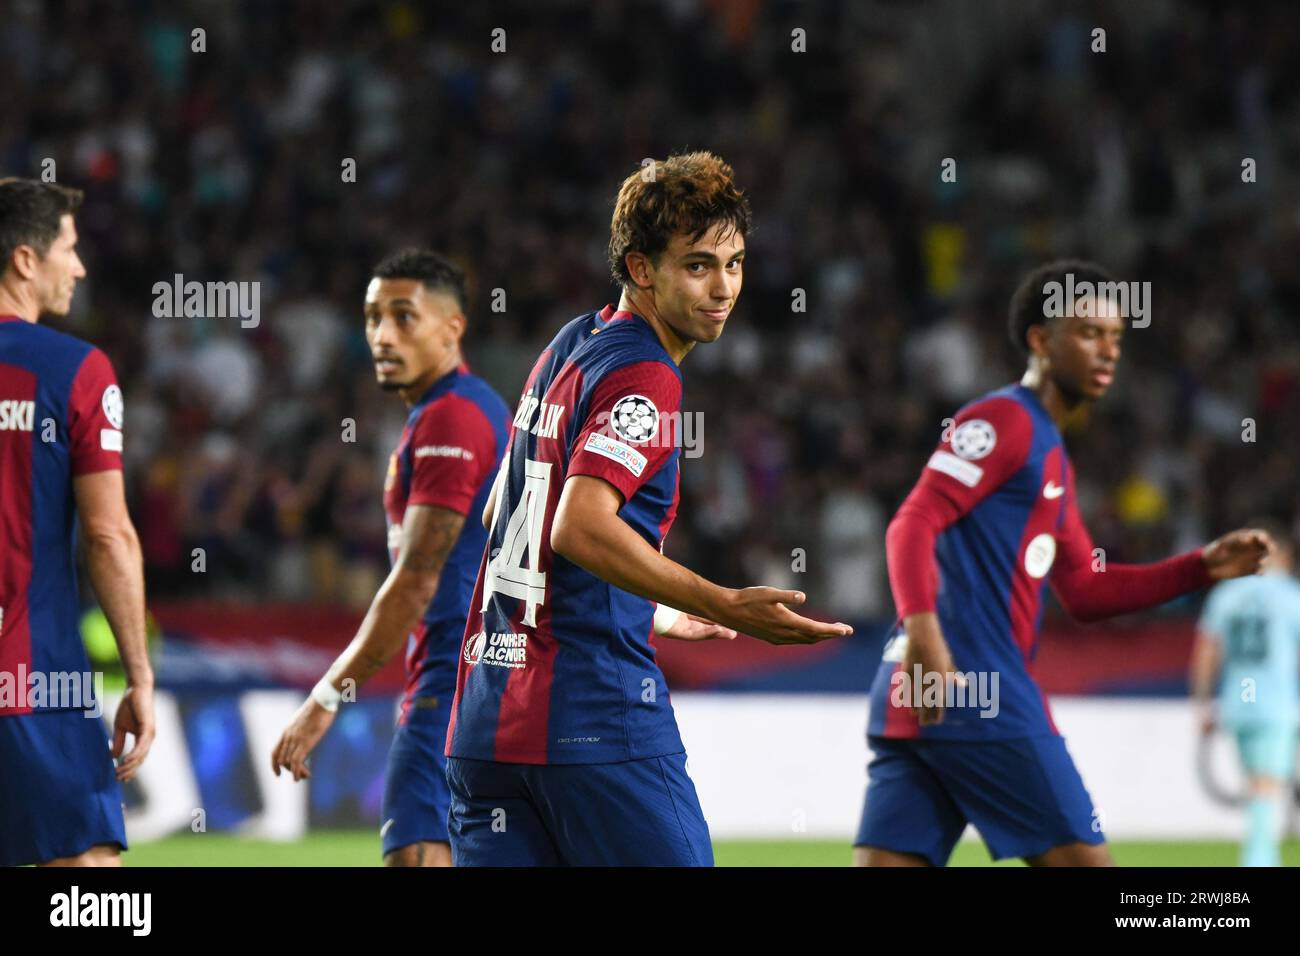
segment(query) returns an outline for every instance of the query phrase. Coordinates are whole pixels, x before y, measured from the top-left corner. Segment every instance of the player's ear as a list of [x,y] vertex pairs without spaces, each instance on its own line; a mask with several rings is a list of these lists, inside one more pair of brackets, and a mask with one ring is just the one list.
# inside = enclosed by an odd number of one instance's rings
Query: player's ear
[[30,279],[34,277],[38,263],[41,257],[37,255],[36,250],[28,244],[20,244],[14,250],[8,265],[20,279]]
[[652,287],[652,264],[649,257],[644,253],[632,250],[625,255],[625,263],[630,277],[634,285],[641,289]]
[[1030,355],[1044,355],[1047,350],[1048,328],[1045,323],[1036,323],[1029,326],[1026,330],[1025,338]]
[[462,311],[458,311],[448,316],[447,321],[448,326],[452,333],[454,342],[457,343],[462,339],[467,327],[467,320]]

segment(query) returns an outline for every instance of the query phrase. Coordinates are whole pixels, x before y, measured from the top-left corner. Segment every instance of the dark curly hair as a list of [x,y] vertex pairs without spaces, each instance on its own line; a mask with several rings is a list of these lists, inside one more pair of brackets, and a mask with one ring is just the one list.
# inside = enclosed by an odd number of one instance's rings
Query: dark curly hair
[[1030,352],[1027,340],[1027,332],[1030,326],[1047,322],[1045,312],[1046,286],[1053,281],[1065,287],[1067,274],[1073,274],[1075,286],[1085,281],[1095,284],[1102,282],[1116,282],[1115,277],[1102,266],[1094,262],[1078,259],[1060,259],[1043,264],[1031,271],[1022,281],[1012,297],[1010,306],[1008,328],[1011,341],[1020,352],[1027,356]]
[[656,261],[674,235],[688,234],[694,242],[716,224],[722,223],[744,237],[751,230],[751,214],[748,198],[734,183],[732,167],[707,150],[672,156],[653,163],[653,175],[648,175],[649,165],[632,173],[622,182],[614,207],[608,253],[613,280],[626,287],[632,283],[625,260],[629,252],[641,252]]

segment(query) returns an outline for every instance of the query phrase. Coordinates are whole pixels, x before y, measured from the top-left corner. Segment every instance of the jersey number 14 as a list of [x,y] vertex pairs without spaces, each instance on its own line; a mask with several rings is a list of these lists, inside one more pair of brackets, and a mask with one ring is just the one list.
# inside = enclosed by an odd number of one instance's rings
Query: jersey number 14
[[[501,549],[488,563],[485,576],[483,600],[481,611],[485,612],[494,593],[500,593],[526,602],[523,624],[536,627],[536,609],[545,603],[546,574],[539,569],[539,564],[552,464],[525,459],[525,482],[521,499],[509,517]],[[494,513],[492,525],[496,527],[499,514]],[[498,498],[497,513],[501,504]]]

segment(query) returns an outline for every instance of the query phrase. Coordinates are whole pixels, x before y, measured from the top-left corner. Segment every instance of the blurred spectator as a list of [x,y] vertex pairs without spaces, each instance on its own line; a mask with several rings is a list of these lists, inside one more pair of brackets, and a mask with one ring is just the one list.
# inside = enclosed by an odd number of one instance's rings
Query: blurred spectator
[[[882,532],[956,407],[1021,372],[1003,331],[1007,298],[1024,270],[1054,255],[1088,255],[1153,288],[1151,325],[1128,332],[1115,393],[1068,437],[1093,535],[1114,559],[1145,560],[1269,509],[1296,521],[1300,420],[1300,213],[1293,155],[1300,140],[1300,8],[1279,1],[1239,10],[1209,3],[1170,4],[934,1],[915,9],[888,3],[581,3],[464,5],[442,14],[413,3],[19,1],[6,13],[0,50],[0,156],[5,174],[39,175],[46,157],[88,196],[79,224],[90,275],[68,324],[110,352],[126,392],[130,496],[146,548],[152,594],[338,600],[368,594],[387,567],[380,490],[403,409],[374,387],[359,316],[370,265],[397,244],[426,243],[451,253],[471,271],[469,361],[507,396],[517,395],[532,359],[567,318],[617,300],[603,257],[614,188],[643,159],[687,147],[710,147],[733,163],[756,211],[744,294],[723,340],[688,357],[684,403],[705,422],[701,457],[684,462],[682,510],[668,550],[695,568],[732,583],[792,584],[841,617],[889,612]],[[152,286],[179,273],[201,281],[259,281],[261,322],[152,316]],[[807,549],[808,574],[790,571],[792,549]],[[1091,52],[1093,25],[1106,26],[1107,52]],[[505,27],[508,52],[493,53],[486,38]],[[792,28],[806,30],[809,53],[791,51]],[[191,29],[206,29],[206,53],[191,52]],[[204,548],[206,572],[192,571],[192,549]],[[1242,181],[1245,157],[1256,162],[1255,182]]]

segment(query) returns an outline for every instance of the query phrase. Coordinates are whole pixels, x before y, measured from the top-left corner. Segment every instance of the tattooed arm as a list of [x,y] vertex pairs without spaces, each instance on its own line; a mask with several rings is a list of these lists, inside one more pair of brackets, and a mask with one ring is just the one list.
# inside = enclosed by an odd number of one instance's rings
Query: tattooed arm
[[[377,593],[354,639],[330,667],[323,681],[336,691],[358,688],[386,664],[402,647],[436,592],[441,571],[463,525],[465,516],[446,508],[414,504],[406,509],[400,553],[389,575]],[[311,776],[304,761],[332,723],[334,714],[310,696],[298,711],[272,754],[272,763],[277,775],[281,766],[292,771],[296,780]]]
[[443,566],[458,537],[465,517],[442,507],[415,505],[406,509],[399,555],[388,577],[377,593],[355,637],[325,676],[338,689],[344,680],[350,678],[359,686],[380,669],[400,650],[434,596]]

